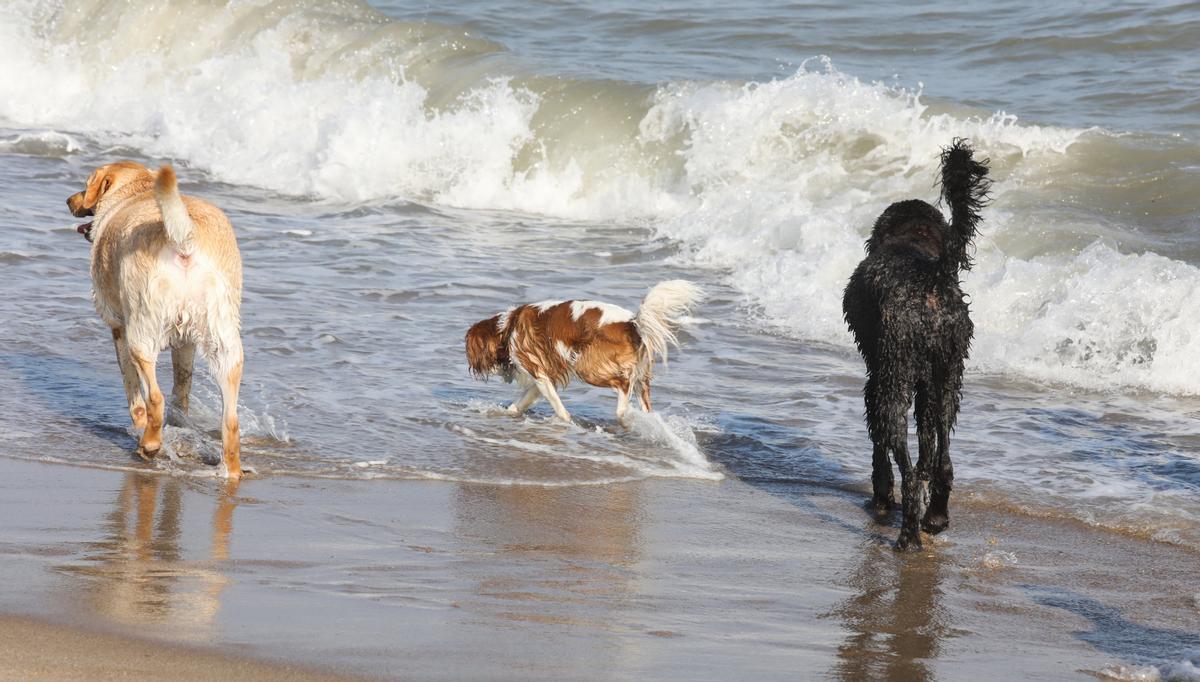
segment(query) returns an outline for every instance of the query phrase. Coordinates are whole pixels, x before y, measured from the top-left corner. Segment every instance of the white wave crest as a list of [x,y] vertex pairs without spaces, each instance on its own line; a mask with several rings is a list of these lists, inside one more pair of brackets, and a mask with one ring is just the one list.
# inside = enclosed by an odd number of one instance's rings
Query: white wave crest
[[48,134],[80,135],[103,145],[135,148],[154,158],[183,160],[221,180],[289,194],[349,202],[398,197],[471,208],[509,209],[586,219],[650,219],[664,235],[686,244],[688,258],[718,271],[762,311],[763,320],[801,338],[850,345],[840,309],[841,290],[859,258],[866,231],[887,204],[908,197],[934,199],[938,151],[954,137],[968,137],[993,163],[995,204],[985,211],[975,269],[966,280],[977,328],[971,368],[1105,389],[1134,387],[1178,393],[1200,393],[1200,367],[1188,362],[1198,349],[1200,269],[1155,254],[1127,255],[1099,239],[1098,217],[1047,212],[1038,202],[1055,200],[1054,183],[1079,142],[1104,136],[1101,132],[1023,125],[1004,112],[981,117],[929,106],[915,93],[856,80],[825,63],[772,83],[669,83],[654,90],[625,84],[575,83],[576,95],[491,58],[501,49],[449,27],[393,22],[363,4],[298,0],[281,13],[279,5],[251,0],[218,6],[175,1],[145,7],[111,0],[67,0],[59,7],[23,0],[0,0],[6,19],[0,26],[0,122],[35,129],[54,154],[77,151]]
[[660,221],[661,233],[692,246],[688,257],[727,273],[727,280],[760,307],[764,321],[801,338],[851,345],[841,312],[841,291],[862,254],[862,242],[878,214],[891,202],[906,198],[934,199],[939,149],[955,137],[966,137],[993,162],[995,203],[987,209],[977,247],[977,267],[964,279],[977,329],[971,368],[1102,389],[1133,387],[1177,393],[1200,393],[1200,372],[1190,360],[1200,348],[1200,269],[1156,254],[1124,255],[1096,236],[1099,226],[1046,218],[1046,211],[1029,206],[1031,188],[1041,189],[1078,141],[1101,132],[1021,125],[1006,113],[978,119],[931,113],[917,95],[847,78],[827,64],[823,71],[799,73],[790,79],[735,88],[722,85],[665,87],[641,127],[646,139],[682,138],[686,184],[698,201],[688,210]]

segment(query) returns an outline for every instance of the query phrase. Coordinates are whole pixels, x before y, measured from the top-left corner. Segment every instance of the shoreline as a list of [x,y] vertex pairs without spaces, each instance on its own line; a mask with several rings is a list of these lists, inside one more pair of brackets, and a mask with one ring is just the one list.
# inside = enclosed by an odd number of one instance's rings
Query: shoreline
[[[952,502],[952,529],[914,554],[892,550],[896,527],[875,525],[856,494],[779,482],[658,480],[570,489],[406,481],[345,481],[271,477],[246,480],[233,495],[213,480],[118,472],[0,458],[0,525],[8,577],[0,592],[0,614],[0,628],[49,628],[68,641],[116,637],[112,651],[142,651],[143,634],[165,651],[144,664],[220,659],[233,676],[245,665],[262,665],[263,675],[301,671],[319,680],[346,674],[423,679],[548,679],[609,677],[715,679],[748,672],[775,680],[806,670],[837,679],[981,678],[1084,679],[1176,664],[1200,645],[1199,566],[1192,551],[1058,520],[1033,519]],[[69,679],[78,664],[116,675],[120,656],[91,658],[72,655],[49,679]]]

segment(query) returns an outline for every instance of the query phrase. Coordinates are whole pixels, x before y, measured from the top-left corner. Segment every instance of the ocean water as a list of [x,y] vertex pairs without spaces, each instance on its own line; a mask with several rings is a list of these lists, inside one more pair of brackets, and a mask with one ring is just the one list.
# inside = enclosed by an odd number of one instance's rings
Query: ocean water
[[[948,3],[886,8],[818,4],[759,9],[719,3],[463,3],[447,8],[389,2],[153,2],[0,0],[0,361],[0,455],[81,465],[131,469],[134,442],[107,333],[90,306],[86,245],[63,204],[96,165],[123,158],[176,164],[185,192],[208,198],[232,215],[245,261],[243,429],[246,461],[262,476],[431,479],[511,485],[574,486],[663,477],[696,479],[698,490],[726,477],[867,491],[870,446],[861,419],[862,367],[841,318],[840,295],[875,215],[901,197],[934,198],[939,148],[964,136],[992,161],[995,194],[976,245],[977,267],[965,278],[977,331],[953,453],[958,481],[954,503],[1075,520],[1142,538],[1200,549],[1200,102],[1200,8],[1194,3]],[[521,420],[501,414],[515,387],[470,380],[461,350],[467,326],[514,303],[554,298],[600,299],[632,309],[655,281],[682,277],[700,282],[710,294],[681,332],[682,348],[655,380],[656,413],[616,424],[610,392],[574,385],[562,394],[576,424],[557,424],[543,403]],[[181,475],[213,476],[219,398],[212,382],[197,382],[194,414],[167,434],[169,456],[157,466]]]

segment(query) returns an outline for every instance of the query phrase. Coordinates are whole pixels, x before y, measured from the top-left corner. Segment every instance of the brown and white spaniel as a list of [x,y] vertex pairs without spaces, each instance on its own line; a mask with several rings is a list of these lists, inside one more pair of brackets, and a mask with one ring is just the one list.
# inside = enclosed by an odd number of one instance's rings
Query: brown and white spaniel
[[480,379],[499,374],[507,383],[515,379],[526,389],[522,397],[507,408],[513,414],[522,414],[541,396],[549,402],[560,420],[571,420],[556,391],[556,387],[565,388],[573,375],[592,385],[613,388],[618,395],[617,418],[623,418],[635,389],[643,410],[650,411],[650,384],[655,355],[666,361],[669,344],[678,345],[675,333],[680,317],[690,311],[703,295],[698,287],[682,279],[658,283],[647,294],[636,314],[615,305],[592,301],[549,301],[520,305],[476,323],[466,332],[466,351],[471,373]]

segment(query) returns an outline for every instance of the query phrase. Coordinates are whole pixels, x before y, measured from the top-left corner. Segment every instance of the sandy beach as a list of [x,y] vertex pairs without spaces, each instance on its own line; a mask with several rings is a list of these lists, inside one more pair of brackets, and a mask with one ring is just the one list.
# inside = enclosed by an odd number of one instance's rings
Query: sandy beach
[[155,680],[168,679],[186,681],[213,680],[299,680],[316,682],[354,679],[349,677],[315,673],[290,665],[255,662],[226,653],[214,653],[142,639],[118,636],[91,629],[83,629],[26,618],[0,616],[0,679],[23,680],[106,681],[113,680]]
[[952,531],[918,555],[897,554],[889,544],[895,528],[879,527],[860,506],[864,494],[788,484],[659,480],[608,486],[503,488],[434,482],[318,482],[293,477],[247,481],[232,495],[215,481],[0,459],[0,513],[5,571],[0,606],[11,614],[33,614],[70,628],[5,618],[6,651],[22,651],[32,635],[48,632],[70,652],[58,656],[42,648],[6,659],[9,670],[37,672],[46,679],[80,679],[81,671],[151,677],[166,666],[185,676],[216,655],[233,679],[293,675],[294,670],[246,664],[247,657],[383,679],[767,679],[1059,679],[1124,676],[1200,645],[1195,629],[1200,571],[1194,552],[1072,524],[997,513],[968,501],[958,507]]
[[[1200,5],[1184,0],[1117,2],[738,3],[482,0],[436,4],[389,0],[163,0],[0,0],[0,633],[0,679],[259,679],[337,676],[416,680],[1200,680],[1200,74],[1194,57]],[[878,216],[895,201],[938,201],[941,150],[959,138],[990,160],[991,194],[962,281],[974,327],[952,450],[951,528],[914,554],[894,551],[898,528],[866,514],[872,448],[863,419],[864,364],[842,315],[843,292]],[[108,328],[92,301],[91,249],[65,202],[98,167],[120,160],[175,168],[181,193],[219,206],[233,223],[243,268],[240,334],[246,357],[237,407],[243,463],[256,472],[236,487],[219,480],[222,392],[199,360],[188,415],[170,411],[161,456],[150,466],[131,457],[137,443]],[[618,422],[613,391],[574,383],[560,392],[573,421],[557,421],[544,401],[519,418],[506,413],[517,387],[471,379],[463,349],[468,326],[522,303],[595,300],[635,312],[656,282],[694,281],[707,297],[678,323],[679,348],[654,370],[652,414],[635,409]],[[156,366],[164,390],[173,375],[165,352]]]

